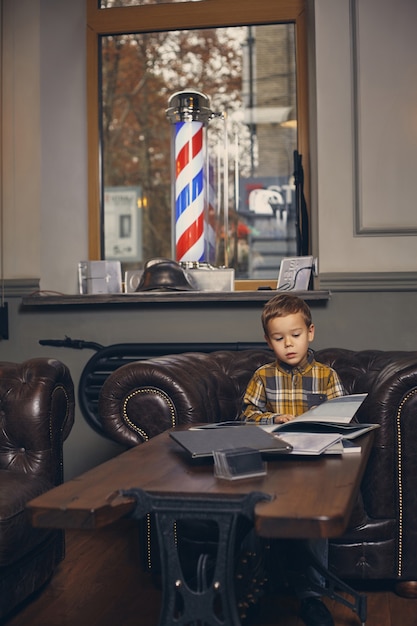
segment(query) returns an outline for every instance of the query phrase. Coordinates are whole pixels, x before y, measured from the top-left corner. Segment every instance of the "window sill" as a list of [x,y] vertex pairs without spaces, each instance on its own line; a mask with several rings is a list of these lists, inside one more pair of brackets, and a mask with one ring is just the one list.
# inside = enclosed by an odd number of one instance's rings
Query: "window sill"
[[[278,293],[285,293],[270,289],[263,289],[254,291],[210,292],[206,291],[194,292],[152,292],[109,294],[88,294],[84,295],[74,294],[58,294],[50,295],[47,291],[43,296],[42,292],[21,298],[23,309],[38,307],[48,308],[67,307],[73,308],[88,307],[107,307],[111,306],[122,307],[134,307],[143,304],[202,304],[219,304],[223,305],[234,304],[264,303]],[[290,292],[308,301],[325,301],[330,299],[330,291],[326,290],[314,291],[308,291]]]

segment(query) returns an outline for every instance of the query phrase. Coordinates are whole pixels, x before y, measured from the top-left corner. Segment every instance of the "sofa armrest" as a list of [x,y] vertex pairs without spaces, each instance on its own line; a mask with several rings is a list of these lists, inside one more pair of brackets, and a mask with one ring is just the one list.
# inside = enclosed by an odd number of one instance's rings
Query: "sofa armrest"
[[68,368],[59,360],[44,358],[33,358],[20,363],[0,362],[0,400],[2,412],[2,427],[0,435],[0,467],[6,469],[45,477],[54,484],[62,483],[62,444],[72,428],[74,417],[74,385]]
[[222,351],[210,353],[188,353],[163,357],[126,364],[111,374],[104,383],[99,398],[99,417],[104,435],[128,447],[136,445],[174,426],[182,424],[207,423],[237,419],[240,415],[243,394],[250,377],[259,365],[270,360],[270,353],[266,350]]
[[405,514],[404,499],[411,495],[414,523],[417,527],[417,501],[414,497],[414,485],[417,472],[417,456],[415,452],[417,439],[417,355],[399,358],[388,363],[379,373],[365,401],[357,413],[357,419],[362,422],[378,423],[381,427],[376,431],[373,449],[364,478],[362,491],[367,512],[371,517],[390,518]]
[[415,530],[417,526],[417,501],[415,497],[415,478],[417,470],[417,456],[415,452],[417,436],[417,354],[392,358],[386,353],[385,364],[373,378],[372,386],[368,390],[368,396],[356,415],[358,421],[376,423],[381,427],[374,432],[374,443],[361,485],[362,512],[354,519],[347,534],[341,540],[336,540],[336,544],[345,541],[346,545],[376,545],[381,541],[381,550],[389,551],[391,557],[383,561],[385,569],[378,568],[366,550],[358,561],[353,561],[347,575],[356,576],[358,571],[367,578],[367,568],[373,571],[377,569],[382,577],[392,576],[392,569],[395,568],[395,577],[414,580],[417,563],[415,552]]

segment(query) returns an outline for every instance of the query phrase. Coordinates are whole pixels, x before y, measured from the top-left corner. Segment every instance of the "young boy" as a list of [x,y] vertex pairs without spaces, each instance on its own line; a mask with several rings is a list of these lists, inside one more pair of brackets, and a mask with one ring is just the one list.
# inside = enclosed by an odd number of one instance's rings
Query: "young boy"
[[248,385],[244,398],[243,419],[250,421],[254,420],[260,423],[281,423],[286,422],[328,399],[344,395],[344,389],[336,372],[331,368],[316,361],[308,345],[313,341],[315,331],[308,305],[299,297],[289,294],[280,294],[268,301],[264,307],[261,318],[266,342],[273,351],[276,358],[274,362],[260,367],[255,373]]
[[[257,369],[250,381],[245,392],[242,418],[248,421],[255,421],[259,423],[285,423],[324,401],[344,394],[344,389],[336,372],[331,368],[316,361],[309,345],[313,340],[315,331],[309,307],[303,300],[293,294],[279,294],[267,302],[262,313],[262,322],[266,343],[273,350],[276,360]],[[288,544],[291,550],[288,557],[295,569],[292,573],[293,583],[297,594],[301,601],[301,617],[308,626],[333,626],[334,622],[330,613],[314,591],[308,585],[303,559],[302,541],[293,541]],[[312,540],[307,542],[309,548],[324,566],[327,566],[328,540]],[[324,584],[323,579],[313,570],[310,575],[320,586]],[[283,542],[274,545],[283,548]]]

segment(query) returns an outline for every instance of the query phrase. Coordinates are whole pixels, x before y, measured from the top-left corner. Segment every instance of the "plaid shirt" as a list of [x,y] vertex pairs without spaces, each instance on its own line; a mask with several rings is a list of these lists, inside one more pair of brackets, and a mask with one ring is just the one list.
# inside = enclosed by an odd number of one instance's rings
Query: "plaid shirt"
[[274,417],[279,414],[286,414],[297,416],[328,399],[344,395],[344,390],[341,382],[335,370],[316,361],[313,352],[309,350],[306,360],[297,367],[292,367],[284,363],[277,361],[262,366],[256,370],[247,387],[243,402],[242,419],[266,424],[274,422]]

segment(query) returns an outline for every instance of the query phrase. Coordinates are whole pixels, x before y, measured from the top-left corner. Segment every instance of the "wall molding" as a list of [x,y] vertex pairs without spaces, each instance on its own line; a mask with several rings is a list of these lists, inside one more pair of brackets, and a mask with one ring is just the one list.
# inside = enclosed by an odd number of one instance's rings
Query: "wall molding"
[[[352,114],[353,136],[353,181],[355,229],[355,236],[417,236],[417,225],[413,223],[400,225],[372,226],[366,224],[367,218],[363,198],[364,187],[366,180],[363,171],[363,148],[360,143],[364,141],[362,133],[360,79],[361,65],[364,61],[360,59],[361,43],[359,35],[359,0],[350,0],[350,36],[352,73],[351,77],[353,110]],[[415,182],[406,178],[405,183],[415,185]],[[377,17],[377,8],[378,0],[375,0],[376,8],[375,14]],[[387,89],[387,97],[397,98],[397,95],[388,95]]]
[[372,292],[417,291],[417,272],[365,272],[363,273],[324,273],[319,275],[320,289],[329,290],[335,292],[359,292],[363,291]]
[[0,289],[5,298],[21,298],[32,294],[39,291],[40,283],[40,278],[23,278],[21,279],[2,279],[0,286]]

